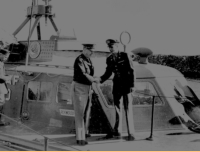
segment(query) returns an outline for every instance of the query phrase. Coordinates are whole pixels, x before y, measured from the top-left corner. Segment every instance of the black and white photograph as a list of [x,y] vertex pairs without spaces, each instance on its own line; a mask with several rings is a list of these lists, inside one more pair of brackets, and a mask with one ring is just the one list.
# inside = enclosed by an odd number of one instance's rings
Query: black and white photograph
[[0,0],[0,151],[200,151],[200,8],[200,0],[195,0]]

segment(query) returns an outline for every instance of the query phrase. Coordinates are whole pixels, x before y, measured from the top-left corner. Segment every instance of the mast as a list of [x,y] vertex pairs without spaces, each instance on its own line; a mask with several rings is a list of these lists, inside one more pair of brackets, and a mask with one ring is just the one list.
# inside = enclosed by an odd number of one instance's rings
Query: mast
[[45,21],[47,24],[47,19],[49,19],[57,34],[59,37],[59,32],[57,27],[53,19],[54,16],[55,18],[55,14],[52,14],[52,5],[50,5],[50,1],[52,0],[41,0],[45,2],[45,5],[38,5],[38,0],[32,0],[32,6],[29,6],[27,9],[27,14],[26,18],[22,24],[17,28],[13,34],[15,36],[19,33],[24,26],[33,18],[35,18],[35,21],[31,30],[30,35],[30,39],[31,37],[33,32],[36,26],[37,26],[38,40],[41,40],[40,25],[40,19],[41,17],[45,17]]

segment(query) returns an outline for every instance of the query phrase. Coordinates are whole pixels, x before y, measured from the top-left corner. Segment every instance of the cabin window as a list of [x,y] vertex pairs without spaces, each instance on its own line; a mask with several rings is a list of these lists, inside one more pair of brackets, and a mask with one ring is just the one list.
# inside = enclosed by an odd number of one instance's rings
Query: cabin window
[[[133,96],[133,100],[132,104],[135,105],[151,105],[153,100],[152,94],[153,95],[158,95],[153,85],[149,82],[136,82],[135,84],[136,90],[137,91],[132,94]],[[100,88],[108,105],[114,105],[112,92],[112,88],[113,84],[111,80],[107,81],[100,86]],[[159,97],[155,97],[155,105],[162,105],[162,101],[161,100]]]
[[49,82],[44,82],[30,81],[28,84],[28,100],[35,101],[50,102],[51,98],[51,96],[53,88],[53,83]]
[[57,103],[61,103],[72,104],[72,102],[70,94],[71,90],[70,92],[71,86],[71,84],[69,83],[59,83],[57,89],[57,96],[56,101]]
[[[152,95],[158,96],[158,95],[153,85],[149,82],[136,82],[135,85],[135,92],[133,92],[133,105],[152,105],[153,100],[153,96]],[[163,104],[160,98],[161,97],[155,97],[155,105],[161,105]]]

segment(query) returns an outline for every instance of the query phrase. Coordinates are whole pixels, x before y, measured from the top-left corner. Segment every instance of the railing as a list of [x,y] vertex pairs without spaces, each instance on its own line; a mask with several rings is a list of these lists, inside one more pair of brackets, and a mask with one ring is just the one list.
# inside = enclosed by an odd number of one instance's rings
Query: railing
[[[1,133],[0,132],[1,139],[9,142],[18,144],[23,145],[27,147],[29,147],[36,150],[49,151],[47,150],[60,151],[64,151],[68,150],[73,151],[79,151],[79,149],[73,147],[63,143],[59,142],[44,135],[23,124],[21,120],[16,120],[7,116],[2,113],[0,113],[0,115],[17,124],[18,125],[23,127],[36,134],[37,135],[42,136],[44,139],[44,144],[41,145],[41,143],[38,144],[38,143],[31,141],[24,140],[12,135]],[[49,141],[52,141],[63,146],[64,146],[68,147],[65,149],[58,147],[49,145]],[[44,148],[41,148],[42,147]]]
[[[38,132],[27,126],[20,120],[19,121],[9,117],[8,116],[3,114],[4,113],[0,113],[3,116],[11,121],[16,123],[18,125],[23,127],[36,134],[37,135],[42,136],[44,139],[43,149],[41,149],[41,145],[37,146],[35,144],[37,143],[20,139],[14,136],[2,134],[1,137],[5,140],[7,141],[19,143],[20,142],[16,140],[21,140],[20,144],[24,144],[25,146],[30,145],[30,147],[34,148],[38,150],[42,150],[47,151],[49,150],[49,148],[56,150],[67,150],[61,148],[49,146],[49,141],[52,141],[56,143],[67,147],[71,150],[80,150],[78,149],[63,143],[59,142],[44,135]],[[154,113],[155,97],[173,98],[175,97],[172,97],[163,96],[155,95],[142,93],[147,96],[152,96],[153,100],[152,101],[152,107],[151,124],[151,131],[150,136],[146,139],[149,140],[153,140],[153,129]],[[184,99],[188,99],[186,98],[181,98]],[[181,119],[180,122],[182,122]],[[136,92],[137,94],[137,91]],[[140,93],[141,95],[141,92]]]

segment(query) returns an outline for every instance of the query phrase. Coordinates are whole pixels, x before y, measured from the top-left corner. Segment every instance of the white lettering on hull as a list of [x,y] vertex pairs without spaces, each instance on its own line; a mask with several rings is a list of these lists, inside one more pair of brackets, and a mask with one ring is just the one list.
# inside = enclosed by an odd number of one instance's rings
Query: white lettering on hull
[[60,114],[63,116],[69,116],[74,117],[75,115],[75,114],[74,110],[60,109],[58,110],[60,110]]

